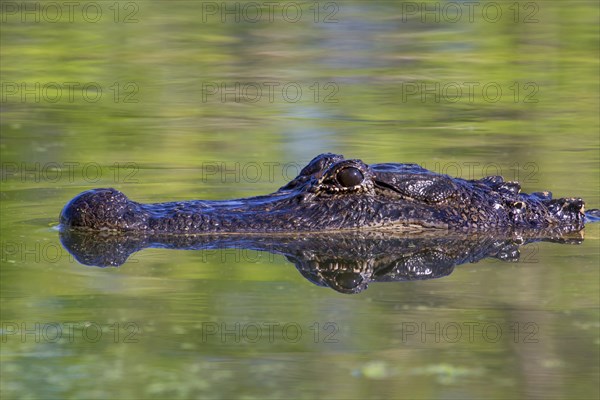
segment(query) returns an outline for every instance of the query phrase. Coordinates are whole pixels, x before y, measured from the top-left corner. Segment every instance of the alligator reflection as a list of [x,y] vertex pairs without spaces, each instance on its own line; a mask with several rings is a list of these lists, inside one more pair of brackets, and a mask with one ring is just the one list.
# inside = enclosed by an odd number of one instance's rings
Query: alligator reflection
[[449,232],[431,233],[350,232],[342,233],[278,235],[142,235],[87,233],[65,230],[60,233],[63,245],[80,263],[93,266],[121,266],[131,254],[145,248],[159,248],[199,250],[232,248],[264,251],[283,255],[292,262],[303,276],[316,285],[329,287],[341,293],[358,293],[366,289],[370,282],[381,282],[423,280],[437,278],[449,275],[456,265],[476,262],[485,258],[494,258],[505,261],[519,261],[521,247],[533,242],[547,241],[559,243],[580,244],[583,240],[583,231],[568,236],[550,235],[527,237],[521,234],[501,235],[449,236]]

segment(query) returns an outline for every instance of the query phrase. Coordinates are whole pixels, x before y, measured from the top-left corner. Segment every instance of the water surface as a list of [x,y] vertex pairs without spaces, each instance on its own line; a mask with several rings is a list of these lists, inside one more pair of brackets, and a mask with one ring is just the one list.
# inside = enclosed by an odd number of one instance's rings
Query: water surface
[[[496,174],[521,182],[525,192],[552,190],[555,196],[581,196],[590,208],[599,208],[598,9],[595,1],[483,2],[470,21],[468,13],[421,16],[419,3],[350,1],[294,5],[304,10],[301,18],[280,14],[286,3],[277,4],[272,22],[265,6],[257,23],[248,7],[226,15],[217,3],[179,1],[98,2],[102,16],[76,11],[71,22],[66,9],[56,22],[50,8],[22,18],[20,4],[2,10],[1,195],[2,398],[485,398],[598,398],[599,354],[599,225],[590,225],[581,244],[532,243],[522,249],[519,263],[487,259],[457,266],[449,276],[431,280],[374,283],[357,295],[342,294],[307,281],[284,256],[252,250],[175,250],[152,248],[135,253],[119,268],[82,266],[62,247],[56,225],[61,207],[82,190],[113,186],[139,202],[234,198],[270,193],[294,177],[308,161],[321,152],[335,152],[367,162],[414,162],[437,171],[469,179]],[[490,7],[499,7],[503,15],[496,20]]]

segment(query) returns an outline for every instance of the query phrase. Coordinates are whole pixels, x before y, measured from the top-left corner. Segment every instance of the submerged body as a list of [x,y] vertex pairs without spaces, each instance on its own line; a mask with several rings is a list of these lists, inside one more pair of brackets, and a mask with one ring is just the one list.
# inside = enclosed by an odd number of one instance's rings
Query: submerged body
[[59,219],[64,228],[182,234],[213,233],[304,232],[362,229],[383,229],[406,230],[441,229],[472,231],[551,229],[561,232],[574,232],[583,229],[585,220],[583,199],[577,198],[552,199],[550,192],[526,194],[520,192],[520,185],[515,182],[505,182],[499,175],[476,180],[466,180],[435,173],[414,164],[379,164],[367,165],[359,160],[346,160],[343,156],[329,153],[317,156],[300,173],[296,178],[273,194],[243,199],[224,201],[208,201],[198,200],[151,204],[138,203],[128,199],[124,194],[114,189],[95,189],[81,193],[65,206]]

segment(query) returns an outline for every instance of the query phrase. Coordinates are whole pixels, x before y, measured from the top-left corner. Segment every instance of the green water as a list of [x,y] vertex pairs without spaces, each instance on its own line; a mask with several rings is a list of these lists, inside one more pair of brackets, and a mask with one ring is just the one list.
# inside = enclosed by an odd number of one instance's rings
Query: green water
[[260,19],[255,3],[173,1],[81,2],[71,10],[61,3],[2,2],[0,31],[1,105],[1,398],[553,398],[599,398],[599,225],[589,225],[582,245],[532,244],[519,264],[488,260],[460,266],[447,278],[417,282],[376,283],[358,295],[345,295],[308,283],[284,257],[257,252],[199,251],[145,249],[119,268],[96,268],[79,265],[60,244],[56,225],[60,210],[77,192],[96,187],[115,187],[140,202],[244,197],[272,192],[292,178],[313,156],[333,151],[368,162],[415,162],[437,171],[472,179],[495,173],[521,182],[525,192],[551,190],[555,196],[581,196],[590,208],[600,208],[599,58],[598,5],[593,1],[481,2],[471,13],[463,3],[353,1],[262,4]]

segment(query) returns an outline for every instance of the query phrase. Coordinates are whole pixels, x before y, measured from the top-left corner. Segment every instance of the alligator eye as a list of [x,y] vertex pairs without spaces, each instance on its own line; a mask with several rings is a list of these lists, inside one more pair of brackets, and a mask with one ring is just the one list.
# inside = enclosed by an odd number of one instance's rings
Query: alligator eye
[[360,170],[356,168],[351,167],[340,170],[342,171],[338,172],[336,177],[338,182],[344,187],[351,187],[359,185],[363,181],[364,177]]

